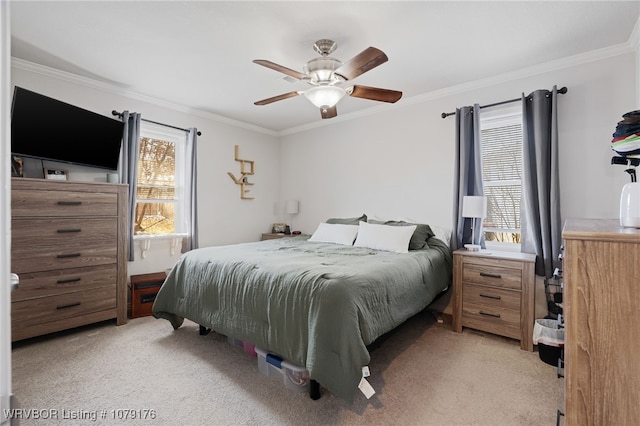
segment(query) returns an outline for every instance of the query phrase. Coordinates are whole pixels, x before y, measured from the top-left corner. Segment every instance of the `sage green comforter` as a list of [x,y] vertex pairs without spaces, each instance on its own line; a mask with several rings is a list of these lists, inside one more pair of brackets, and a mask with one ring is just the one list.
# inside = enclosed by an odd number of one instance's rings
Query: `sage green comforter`
[[362,374],[362,367],[369,364],[370,356],[366,346],[426,307],[435,297],[451,283],[452,259],[448,246],[436,238],[429,239],[427,248],[403,254],[327,243],[308,242],[304,236],[198,249],[184,254],[168,275],[154,302],[153,311],[155,317],[169,320],[174,328],[178,328],[186,318],[222,334],[255,344],[309,370],[310,376],[335,395],[352,402]]

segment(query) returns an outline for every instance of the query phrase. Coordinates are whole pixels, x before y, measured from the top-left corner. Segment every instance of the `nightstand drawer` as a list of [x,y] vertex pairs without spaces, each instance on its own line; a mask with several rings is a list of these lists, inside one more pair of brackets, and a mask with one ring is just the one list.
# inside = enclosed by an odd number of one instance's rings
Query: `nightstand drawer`
[[464,265],[462,279],[465,282],[471,282],[491,286],[509,288],[519,290],[521,289],[522,281],[522,273],[520,269],[500,268],[476,264],[468,263]]
[[489,307],[479,304],[469,303],[465,302],[463,307],[462,318],[462,325],[468,327],[508,337],[521,339],[520,321],[520,310],[516,310],[494,307]]
[[293,235],[286,235],[282,233],[264,233],[262,234],[261,235],[261,240],[264,241],[264,240],[277,239],[288,237],[290,237]]
[[466,307],[468,303],[489,308],[508,309],[515,311],[519,314],[521,299],[521,293],[517,291],[491,287],[474,285],[472,284],[464,283],[463,292],[463,303]]

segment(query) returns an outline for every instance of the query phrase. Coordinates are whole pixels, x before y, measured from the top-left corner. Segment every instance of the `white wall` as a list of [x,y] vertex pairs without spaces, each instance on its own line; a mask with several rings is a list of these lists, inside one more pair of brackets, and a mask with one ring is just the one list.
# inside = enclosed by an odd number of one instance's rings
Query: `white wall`
[[[8,93],[10,86],[10,10],[8,2],[0,2],[0,149],[2,161],[0,163],[0,225],[0,409],[2,413],[11,408],[12,387],[11,334],[11,306],[10,253],[11,242],[10,231],[11,227],[10,214],[10,175],[9,161],[6,161],[10,153],[10,103]],[[0,424],[5,425],[10,424],[5,415],[0,415]]]
[[568,93],[559,97],[559,122],[561,185],[561,211],[563,220],[570,217],[618,218],[620,189],[629,179],[622,166],[611,166],[610,161],[614,153],[610,148],[611,136],[623,113],[636,109],[636,61],[634,53],[625,53],[604,59],[570,66],[564,65],[553,71],[516,78],[507,75],[501,83],[419,102],[409,99],[404,107],[400,100],[396,107],[376,114],[292,134],[282,137],[282,169],[281,194],[283,199],[296,198],[300,200],[300,213],[296,218],[297,227],[306,232],[313,232],[318,223],[329,217],[356,216],[364,212],[384,217],[407,217],[433,224],[451,226],[452,212],[455,117],[441,118],[441,112],[454,112],[456,107],[477,103],[484,105],[518,97],[538,89],[551,89],[553,85],[568,87]]
[[[596,61],[559,66],[555,70],[521,77],[508,76],[490,86],[480,82],[470,89],[453,88],[448,93],[426,99],[408,98],[377,113],[279,137],[241,126],[231,125],[203,115],[159,105],[58,76],[21,66],[12,68],[12,83],[108,116],[112,109],[137,111],[150,119],[182,127],[197,127],[203,133],[198,142],[198,178],[200,246],[256,241],[261,233],[269,231],[271,223],[291,220],[282,210],[285,199],[300,200],[300,212],[294,219],[294,228],[311,234],[319,222],[335,216],[350,217],[365,213],[383,217],[405,217],[432,224],[450,226],[452,214],[454,137],[454,116],[441,119],[440,113],[454,111],[456,107],[478,103],[483,105],[514,98],[538,89],[567,86],[570,92],[559,97],[559,111],[562,217],[617,218],[620,189],[629,179],[622,167],[610,165],[612,134],[623,113],[635,109],[637,104],[636,72],[637,54],[623,53]],[[136,260],[129,268],[131,274],[163,270],[172,265],[180,254],[169,255],[169,240],[154,242],[145,259],[141,259],[137,247]],[[234,147],[238,143],[242,158],[256,161],[255,185],[251,189],[254,200],[241,200],[238,186],[232,182],[226,172],[239,173],[238,163],[234,161]],[[105,171],[67,166],[72,179],[105,181]]]
[[[198,139],[198,191],[199,243],[201,247],[259,240],[261,233],[269,231],[271,223],[282,220],[274,208],[279,199],[279,142],[277,137],[240,126],[232,125],[201,113],[189,113],[181,109],[142,100],[118,93],[111,88],[102,89],[99,84],[14,60],[12,68],[12,86],[16,85],[110,117],[112,110],[122,111],[126,110],[140,112],[143,118],[184,128],[196,127],[203,133]],[[154,241],[145,259],[141,259],[139,246],[136,247],[136,261],[129,264],[129,273],[134,274],[161,271],[173,265],[180,253],[170,256],[168,240]],[[255,161],[255,175],[249,180],[255,183],[251,188],[255,200],[241,200],[239,186],[232,181],[227,172],[239,175],[239,163],[234,160],[234,145],[239,145],[242,158]],[[45,161],[45,166],[59,166],[68,170],[70,180],[105,182],[107,174],[104,170]]]

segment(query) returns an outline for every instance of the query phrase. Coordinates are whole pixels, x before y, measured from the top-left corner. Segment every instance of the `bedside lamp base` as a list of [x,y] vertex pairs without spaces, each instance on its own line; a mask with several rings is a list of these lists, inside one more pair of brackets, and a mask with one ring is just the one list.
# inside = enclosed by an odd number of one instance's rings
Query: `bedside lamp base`
[[465,244],[464,247],[469,251],[479,251],[481,250],[481,246],[479,245],[469,244]]

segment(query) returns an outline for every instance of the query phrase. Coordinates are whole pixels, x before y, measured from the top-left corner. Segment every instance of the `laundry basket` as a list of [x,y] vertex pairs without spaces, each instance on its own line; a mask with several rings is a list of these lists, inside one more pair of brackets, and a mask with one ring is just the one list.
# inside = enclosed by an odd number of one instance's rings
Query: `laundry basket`
[[533,331],[532,342],[539,347],[538,348],[539,355],[541,360],[549,365],[556,366],[558,365],[558,360],[562,355],[562,350],[564,346],[564,328],[560,327],[556,319],[544,318],[546,319],[536,319]]

